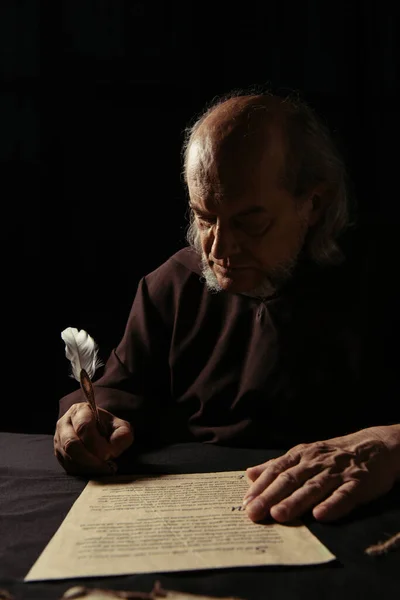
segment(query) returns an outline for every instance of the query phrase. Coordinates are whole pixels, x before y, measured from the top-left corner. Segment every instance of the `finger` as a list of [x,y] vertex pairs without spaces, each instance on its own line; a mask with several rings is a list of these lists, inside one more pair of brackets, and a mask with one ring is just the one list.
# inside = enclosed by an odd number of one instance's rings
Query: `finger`
[[56,448],[57,458],[68,472],[91,472],[95,473],[106,472],[111,472],[110,466],[108,466],[106,462],[90,452],[85,446],[77,434],[74,428],[70,422],[66,420],[59,429],[58,434],[58,443]]
[[[269,484],[254,497],[245,503],[246,510],[248,515],[254,522],[264,518],[269,514],[270,508],[289,496],[296,490],[303,486],[306,481],[317,474],[320,470],[321,466],[317,464],[309,465],[303,463],[278,474],[270,484]],[[262,474],[259,479],[264,479]]]
[[106,463],[102,462],[98,463],[96,459],[92,462],[90,457],[85,464],[81,464],[74,462],[59,446],[53,451],[59,463],[67,473],[75,475],[100,474],[112,474],[116,472],[114,465],[110,461]]
[[60,449],[60,444],[57,432],[56,432],[54,436],[53,443],[53,448],[54,454],[58,461],[60,465],[64,468],[64,463],[62,455]]
[[[300,462],[300,456],[292,453],[287,453],[279,458],[268,461],[262,465],[258,465],[249,469],[255,469],[259,474],[247,491],[244,497],[244,503],[248,502],[250,498],[254,498],[264,491],[279,475],[281,473],[294,466]],[[248,470],[246,470],[247,475]]]
[[91,463],[81,464],[77,463],[72,460],[66,455],[56,451],[56,456],[59,462],[68,474],[73,475],[81,475],[85,476],[94,475],[113,475],[116,471],[114,467],[108,463]]
[[267,462],[247,468],[246,473],[249,479],[253,482],[263,473],[271,461],[267,461]]
[[361,503],[360,492],[360,481],[354,480],[345,483],[335,490],[332,495],[313,509],[313,515],[316,520],[326,522],[336,520],[345,516],[351,512],[357,505]]
[[111,451],[111,456],[115,458],[121,455],[126,449],[130,447],[133,442],[134,438],[131,425],[125,421],[115,417],[112,422],[112,432],[109,440]]
[[66,423],[70,423],[83,445],[91,454],[96,456],[103,461],[108,460],[111,456],[111,447],[108,440],[103,436],[100,433],[97,426],[95,416],[89,405],[85,403],[81,403],[83,404],[77,405],[77,409],[70,414],[69,418],[66,419]]
[[284,522],[292,520],[301,516],[332,493],[341,484],[342,480],[339,474],[320,473],[308,479],[301,486],[290,495],[270,508],[270,514],[277,522]]
[[102,462],[99,464],[96,462],[91,463],[90,459],[84,464],[79,464],[70,459],[64,452],[60,450],[60,446],[56,446],[54,453],[59,463],[67,473],[74,475],[103,474],[114,474],[118,471],[117,466],[113,461]]

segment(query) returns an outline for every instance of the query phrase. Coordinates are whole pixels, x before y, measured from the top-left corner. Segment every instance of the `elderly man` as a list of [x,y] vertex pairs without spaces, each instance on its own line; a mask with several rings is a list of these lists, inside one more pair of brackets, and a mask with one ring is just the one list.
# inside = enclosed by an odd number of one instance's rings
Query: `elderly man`
[[[347,514],[356,506],[388,492],[400,475],[400,433],[398,399],[392,399],[375,360],[380,345],[368,324],[368,291],[362,284],[362,268],[356,277],[348,266],[339,241],[348,224],[348,212],[345,168],[325,127],[302,101],[270,95],[234,94],[214,104],[188,129],[184,149],[184,171],[190,206],[189,247],[184,248],[140,281],[122,341],[109,357],[102,377],[95,384],[96,397],[108,438],[99,435],[90,406],[82,401],[80,390],[62,398],[55,436],[55,453],[68,473],[106,473],[113,469],[111,463],[133,443],[195,441],[235,446],[277,448],[287,451],[281,457],[247,469],[251,484],[243,501],[250,518],[257,521],[268,515],[283,523],[311,510],[317,520],[333,520]],[[367,395],[382,394],[371,402]]]

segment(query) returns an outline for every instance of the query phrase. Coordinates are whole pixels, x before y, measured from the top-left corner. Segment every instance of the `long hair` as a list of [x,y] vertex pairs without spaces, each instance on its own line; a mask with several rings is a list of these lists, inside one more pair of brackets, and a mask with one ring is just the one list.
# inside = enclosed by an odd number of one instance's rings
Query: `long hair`
[[[257,119],[260,115],[260,108],[264,110],[265,118],[267,122],[276,118],[277,99],[279,107],[279,120],[285,144],[285,155],[284,168],[281,177],[281,184],[296,200],[318,184],[324,184],[324,191],[321,195],[321,213],[317,223],[309,230],[305,243],[305,251],[311,259],[320,264],[334,264],[343,261],[343,254],[337,242],[338,237],[351,225],[350,220],[348,178],[344,162],[327,126],[301,98],[298,93],[291,93],[284,97],[276,96],[269,92],[257,93],[253,91],[245,92],[238,90],[213,100],[203,113],[195,118],[194,122],[185,129],[182,149],[183,165],[183,179],[187,186],[187,164],[190,145],[202,123],[214,109],[233,98],[246,97],[252,100],[247,107],[248,117],[257,109]],[[187,243],[199,250],[199,238],[193,212],[189,207],[189,224],[186,235]]]

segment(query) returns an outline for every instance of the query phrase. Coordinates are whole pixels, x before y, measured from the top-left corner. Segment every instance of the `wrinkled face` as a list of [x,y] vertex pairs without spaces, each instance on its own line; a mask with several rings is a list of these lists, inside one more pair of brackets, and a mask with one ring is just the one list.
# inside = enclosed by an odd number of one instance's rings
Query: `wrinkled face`
[[289,277],[305,239],[312,212],[312,199],[308,198],[299,203],[282,186],[279,180],[284,160],[283,146],[279,134],[275,131],[274,142],[265,150],[246,153],[238,151],[237,147],[228,144],[221,148],[208,136],[201,137],[191,145],[188,156],[187,177],[190,205],[195,215],[196,247],[202,253],[203,273],[210,289],[257,295],[270,295]]

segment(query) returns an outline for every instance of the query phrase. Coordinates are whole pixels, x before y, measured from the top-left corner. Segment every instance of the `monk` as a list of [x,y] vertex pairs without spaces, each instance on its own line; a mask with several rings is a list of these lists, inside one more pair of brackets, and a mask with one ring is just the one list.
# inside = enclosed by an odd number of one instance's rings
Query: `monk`
[[371,318],[370,285],[363,267],[364,252],[345,252],[349,226],[349,198],[345,165],[326,127],[307,104],[295,97],[245,93],[229,95],[213,104],[187,130],[183,148],[183,164],[189,207],[188,244],[140,280],[122,340],[110,355],[101,377],[93,384],[106,438],[98,432],[93,414],[78,390],[62,398],[54,440],[55,455],[69,474],[111,473],[113,462],[133,444],[196,442],[284,450],[280,457],[247,469],[251,483],[243,501],[250,519],[257,521],[269,515],[282,524],[311,511],[316,520],[331,521],[346,515],[356,507],[387,493],[400,478],[400,403],[381,357],[390,342],[390,331]]

